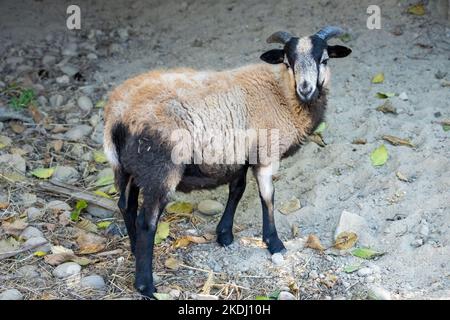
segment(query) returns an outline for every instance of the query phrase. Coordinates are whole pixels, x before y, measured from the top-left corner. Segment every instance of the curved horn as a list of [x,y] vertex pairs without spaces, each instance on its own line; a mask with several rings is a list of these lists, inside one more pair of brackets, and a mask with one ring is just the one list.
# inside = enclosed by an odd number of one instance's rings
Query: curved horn
[[332,26],[326,26],[316,33],[317,36],[322,39],[326,41],[334,37],[340,36],[341,35],[345,33],[346,32],[342,29],[338,27]]
[[278,43],[285,44],[294,36],[288,32],[283,31],[279,31],[272,34],[272,35],[267,38],[266,42],[269,43]]

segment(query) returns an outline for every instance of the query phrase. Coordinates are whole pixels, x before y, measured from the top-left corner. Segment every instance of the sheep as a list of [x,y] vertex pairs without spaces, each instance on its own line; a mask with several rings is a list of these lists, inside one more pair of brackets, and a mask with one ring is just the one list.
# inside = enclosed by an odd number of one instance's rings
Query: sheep
[[[274,218],[274,189],[272,181],[275,161],[249,161],[249,153],[245,153],[245,161],[233,163],[212,163],[196,162],[191,158],[203,152],[197,151],[184,153],[181,162],[174,161],[174,147],[187,144],[174,137],[174,132],[188,133],[193,146],[188,150],[206,147],[217,136],[217,132],[227,137],[233,137],[233,132],[244,132],[250,129],[276,131],[278,140],[276,147],[280,157],[286,157],[296,151],[324,117],[330,73],[327,63],[328,59],[345,57],[351,53],[351,49],[340,45],[331,46],[327,44],[328,40],[344,33],[340,28],[328,26],[311,36],[298,38],[285,31],[276,32],[267,39],[268,43],[281,43],[284,48],[268,50],[259,57],[266,63],[253,64],[226,71],[198,71],[190,69],[157,70],[146,73],[126,81],[112,92],[105,107],[104,151],[115,173],[115,183],[120,194],[118,206],[123,216],[128,233],[132,252],[136,259],[135,287],[145,297],[152,297],[155,290],[152,275],[153,244],[158,220],[168,201],[170,193],[176,190],[187,192],[195,189],[212,188],[225,184],[229,184],[229,196],[224,212],[217,227],[217,242],[224,247],[233,242],[232,228],[236,208],[245,190],[248,169],[251,168],[258,184],[263,216],[263,239],[272,254],[286,250],[277,233]],[[227,140],[226,152],[240,148],[232,138]],[[247,140],[253,150],[258,150],[257,140],[264,144],[264,138]],[[141,191],[143,195],[143,201],[138,215],[138,198]],[[206,141],[199,138],[199,132],[208,133]]]

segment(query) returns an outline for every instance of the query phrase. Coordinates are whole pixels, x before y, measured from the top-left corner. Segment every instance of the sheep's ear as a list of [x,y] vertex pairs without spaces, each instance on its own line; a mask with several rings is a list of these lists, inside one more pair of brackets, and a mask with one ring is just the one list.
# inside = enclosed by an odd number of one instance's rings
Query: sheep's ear
[[283,62],[284,60],[284,50],[280,49],[273,49],[263,53],[260,57],[260,59],[270,64],[278,64]]
[[330,58],[342,58],[347,56],[353,51],[349,48],[344,46],[336,45],[334,46],[328,46],[327,48],[328,54]]

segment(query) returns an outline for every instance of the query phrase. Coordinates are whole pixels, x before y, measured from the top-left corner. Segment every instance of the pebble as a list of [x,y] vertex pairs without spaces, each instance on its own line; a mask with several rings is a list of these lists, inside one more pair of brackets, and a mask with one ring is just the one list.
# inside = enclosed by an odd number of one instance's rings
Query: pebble
[[81,287],[86,288],[94,289],[97,290],[101,290],[106,288],[106,284],[103,278],[103,277],[94,274],[94,275],[87,276],[82,278],[80,282]]
[[408,97],[406,93],[404,92],[403,92],[399,94],[399,99],[404,100],[402,101],[407,101],[408,99]]
[[57,166],[51,178],[51,181],[57,181],[70,184],[76,182],[79,178],[80,176],[78,172],[75,168],[67,166]]
[[286,291],[282,291],[279,293],[278,300],[296,300],[295,296],[291,293]]
[[415,239],[411,244],[412,246],[417,248],[418,247],[422,246],[424,244],[424,240],[421,238],[417,239]]
[[389,291],[381,287],[377,286],[371,286],[368,291],[368,298],[372,300],[391,300],[391,295]]
[[60,69],[63,73],[69,77],[71,77],[75,75],[75,74],[79,72],[79,68],[73,65],[67,64],[62,66],[61,65]]
[[24,58],[22,57],[10,57],[5,60],[6,64],[8,64],[14,66],[19,65],[17,64],[22,64],[24,62]]
[[9,289],[5,291],[3,291],[0,295],[0,300],[23,300],[23,296],[21,292],[16,289]]
[[73,262],[67,262],[58,266],[53,270],[52,274],[57,278],[62,279],[71,276],[79,274],[81,271],[81,266]]
[[65,138],[72,141],[76,141],[80,140],[84,137],[88,135],[92,132],[92,127],[91,127],[87,125],[80,125],[76,126],[71,129],[64,134]]
[[373,283],[375,281],[375,277],[373,276],[367,276],[365,279],[367,283]]
[[428,237],[429,233],[429,226],[426,224],[421,224],[419,231],[420,235],[424,237]]
[[13,171],[17,171],[20,173],[24,174],[26,170],[26,165],[25,161],[20,155],[14,154],[5,154],[0,156],[0,168],[5,169],[9,171],[8,168],[9,168]]
[[369,267],[364,267],[362,268],[357,271],[358,276],[363,277],[365,277],[372,274],[373,273],[372,269],[368,268]]
[[317,279],[319,276],[318,272],[314,270],[312,270],[311,272],[310,270],[309,277],[309,278],[313,279]]
[[98,56],[97,55],[93,53],[89,53],[86,57],[90,60],[94,60],[98,59]]
[[33,265],[25,265],[21,267],[16,271],[17,276],[26,278],[31,279],[32,279],[36,278],[40,276],[39,272],[37,272],[37,267]]
[[64,97],[62,95],[58,94],[56,95],[51,96],[49,102],[50,100],[50,105],[53,107],[59,107],[63,104],[64,100]]
[[25,210],[25,214],[27,215],[28,219],[28,221],[32,221],[39,220],[44,214],[44,212],[39,209],[34,207],[30,207]]
[[67,56],[75,56],[77,55],[77,51],[78,47],[77,44],[72,42],[73,43],[69,43],[63,48],[62,53],[62,55]]
[[66,75],[61,76],[56,78],[56,82],[59,84],[69,84],[70,82],[70,78]]
[[111,218],[114,216],[114,212],[110,210],[91,204],[86,209],[88,213],[95,217],[103,219],[110,218]]
[[49,66],[54,65],[56,61],[56,57],[55,57],[51,55],[44,55],[43,60],[42,58],[42,63],[43,65],[48,67]]
[[276,253],[272,255],[271,259],[273,263],[277,266],[279,266],[283,264],[284,262],[284,258],[282,254],[280,253]]
[[203,214],[210,216],[220,213],[222,213],[224,209],[223,205],[219,202],[214,200],[202,200],[198,205],[198,210]]
[[40,230],[32,226],[28,226],[28,227],[24,229],[20,235],[21,238],[25,240],[27,240],[35,237],[39,237],[43,238],[44,235],[43,234]]
[[87,113],[88,113],[92,110],[93,106],[93,104],[90,98],[86,96],[82,96],[78,98],[77,103],[78,107],[83,111]]
[[40,251],[48,253],[51,249],[51,246],[45,238],[41,237],[33,237],[29,239],[23,244],[24,247],[37,245],[37,244],[41,243],[45,243],[44,244],[38,247],[33,248],[33,251]]
[[43,107],[47,106],[49,101],[47,99],[45,96],[39,96],[37,99],[37,101],[41,107]]
[[180,291],[176,289],[172,289],[171,291],[170,289],[169,295],[174,299],[178,299],[181,294],[181,292]]
[[128,40],[129,36],[128,30],[124,28],[121,28],[117,30],[117,33],[120,39],[120,40],[124,42]]

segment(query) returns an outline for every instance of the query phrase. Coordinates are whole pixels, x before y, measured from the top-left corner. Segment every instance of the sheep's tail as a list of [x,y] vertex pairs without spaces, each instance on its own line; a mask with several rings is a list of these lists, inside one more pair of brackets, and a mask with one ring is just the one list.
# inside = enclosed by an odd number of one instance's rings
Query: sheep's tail
[[121,167],[120,160],[120,155],[125,145],[127,136],[127,128],[121,123],[120,122],[113,124],[110,128],[105,128],[104,139],[104,151],[107,158],[109,162],[115,169],[119,169]]

